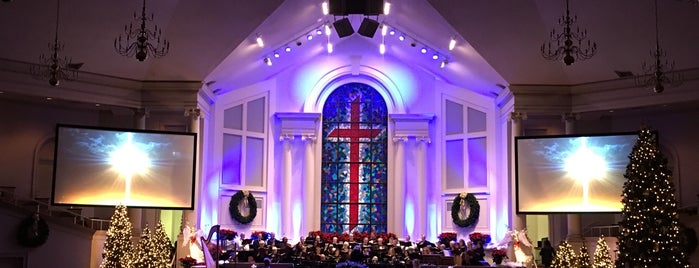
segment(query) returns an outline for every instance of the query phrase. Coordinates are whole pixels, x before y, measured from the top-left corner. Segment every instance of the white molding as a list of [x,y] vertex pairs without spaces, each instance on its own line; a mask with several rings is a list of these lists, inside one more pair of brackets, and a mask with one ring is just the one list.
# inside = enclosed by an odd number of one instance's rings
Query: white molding
[[394,138],[401,138],[414,137],[422,141],[429,143],[431,142],[430,131],[430,123],[435,118],[435,114],[389,114],[389,118],[394,121]]
[[280,129],[280,137],[287,137],[302,136],[305,140],[306,138],[315,139],[318,127],[318,122],[322,114],[318,113],[275,113],[275,117],[279,120]]

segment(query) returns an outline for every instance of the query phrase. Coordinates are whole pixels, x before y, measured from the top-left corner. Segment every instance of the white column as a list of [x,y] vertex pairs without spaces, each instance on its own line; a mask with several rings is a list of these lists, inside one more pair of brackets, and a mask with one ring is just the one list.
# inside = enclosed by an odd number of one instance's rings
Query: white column
[[282,159],[282,183],[283,193],[282,200],[283,204],[282,209],[282,235],[288,235],[292,234],[292,219],[293,217],[291,199],[292,192],[291,188],[292,182],[292,161],[291,144],[295,137],[288,135],[290,136],[279,136],[283,146]]
[[428,192],[426,184],[427,177],[426,168],[426,149],[427,145],[430,141],[430,137],[417,137],[416,139],[417,145],[415,157],[416,164],[418,191],[418,202],[417,206],[418,210],[416,229],[419,230],[419,234],[425,234],[429,233],[427,229],[428,224],[427,209],[427,194]]
[[511,152],[510,193],[510,202],[512,217],[512,227],[516,230],[521,230],[526,228],[526,215],[521,215],[516,213],[515,174],[514,175],[515,170],[514,163],[515,163],[514,146],[515,141],[514,138],[523,134],[521,122],[522,120],[526,120],[526,113],[517,112],[513,112],[509,114],[509,119],[511,123],[511,136],[510,143],[512,144],[511,148]]
[[[139,208],[128,208],[128,215],[133,228],[133,234],[135,238],[140,238],[142,232],[143,224],[142,216],[143,218],[143,210]],[[148,115],[148,110],[144,108],[139,109],[134,109],[134,125],[136,129],[140,129],[142,130],[146,129],[146,118]],[[153,224],[149,226],[154,226]]]
[[[581,219],[580,214],[567,214],[567,234],[566,239],[577,248],[583,241],[581,229]],[[575,134],[575,122],[580,119],[580,115],[576,113],[566,113],[562,115],[562,119],[565,123],[565,134]]]
[[407,233],[407,229],[405,215],[405,207],[404,203],[405,199],[405,166],[404,162],[405,155],[404,148],[407,141],[407,137],[394,137],[393,139],[395,148],[394,165],[394,184],[395,191],[394,196],[394,200],[390,200],[389,202],[397,202],[394,206],[394,221],[395,227],[394,227],[399,238],[403,238]]
[[[186,225],[194,227],[198,227],[198,222],[197,207],[199,202],[201,189],[201,185],[199,171],[200,170],[199,163],[196,163],[195,176],[195,202],[193,210],[183,210],[182,215],[182,220],[180,230]],[[190,117],[189,131],[193,133],[199,133],[200,123],[199,119],[201,115],[201,110],[197,108],[186,109],[184,115]],[[197,148],[201,148],[201,144],[200,141],[202,137],[198,136],[197,144]],[[200,159],[197,151],[197,155],[196,159]]]
[[[305,141],[304,160],[304,173],[303,188],[304,196],[303,215],[296,215],[299,216],[305,216],[303,220],[303,229],[300,235],[304,235],[311,231],[320,229],[320,226],[314,226],[314,219],[310,216],[316,205],[318,200],[314,199],[315,193],[314,189],[315,187],[315,177],[314,144],[316,140],[316,136],[303,136],[303,140]],[[293,238],[298,239],[298,236]]]

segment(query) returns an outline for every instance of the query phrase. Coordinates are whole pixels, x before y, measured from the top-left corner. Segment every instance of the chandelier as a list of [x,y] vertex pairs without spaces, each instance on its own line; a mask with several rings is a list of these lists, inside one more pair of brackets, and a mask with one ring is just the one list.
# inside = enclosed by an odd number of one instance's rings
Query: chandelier
[[114,41],[114,49],[122,56],[130,57],[135,56],[139,61],[143,61],[147,58],[149,54],[155,58],[160,58],[168,53],[170,43],[166,39],[162,38],[161,30],[155,25],[152,31],[146,27],[146,21],[153,21],[153,13],[149,19],[146,15],[146,1],[143,0],[143,5],[140,17],[134,12],[133,20],[140,23],[140,27],[133,27],[133,22],[124,27],[125,33],[124,32],[125,39],[122,39],[121,33]]
[[655,31],[656,45],[655,50],[650,53],[654,60],[653,64],[644,62],[642,66],[643,72],[646,74],[636,77],[636,82],[637,86],[642,86],[652,88],[656,93],[660,93],[664,91],[666,85],[674,87],[675,86],[679,86],[682,82],[683,78],[680,73],[673,72],[675,64],[675,62],[667,60],[667,52],[660,48],[659,42],[658,9],[657,0],[655,0]]
[[[550,39],[548,43],[543,43],[541,47],[541,52],[543,57],[548,60],[557,61],[563,59],[563,61],[566,65],[570,65],[575,62],[576,59],[581,60],[585,60],[591,58],[596,52],[597,47],[595,42],[591,42],[587,37],[587,30],[581,30],[578,26],[573,32],[572,27],[577,21],[577,16],[570,17],[569,4],[569,0],[566,0],[566,10],[564,15],[559,18],[558,23],[563,28],[561,33],[557,33],[555,27],[550,33]],[[555,47],[552,46],[552,42],[556,43]],[[587,39],[586,44],[582,42]]]
[[30,72],[35,79],[43,80],[48,78],[48,81],[51,86],[57,86],[60,84],[60,80],[77,80],[78,70],[84,63],[72,63],[70,59],[66,57],[62,58],[57,55],[63,50],[64,45],[58,41],[59,18],[60,0],[57,0],[56,17],[56,24],[54,41],[48,45],[50,52],[49,56],[43,54],[39,56],[40,65],[32,65],[30,68]]

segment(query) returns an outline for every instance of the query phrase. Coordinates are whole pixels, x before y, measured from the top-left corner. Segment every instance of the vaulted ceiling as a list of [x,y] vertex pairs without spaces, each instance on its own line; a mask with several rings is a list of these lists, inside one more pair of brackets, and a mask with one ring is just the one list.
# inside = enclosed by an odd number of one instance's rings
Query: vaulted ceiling
[[[501,94],[502,87],[540,85],[586,85],[620,79],[614,71],[627,71],[642,75],[642,64],[653,60],[649,52],[655,47],[654,12],[652,0],[570,0],[570,11],[579,18],[576,25],[587,30],[589,39],[597,43],[598,53],[590,59],[567,66],[561,62],[548,61],[541,56],[540,49],[552,29],[561,30],[557,23],[566,8],[563,0],[393,0],[390,15],[378,18],[409,38],[404,42],[387,35],[387,54],[421,68],[450,83],[485,94]],[[114,1],[60,0],[59,39],[65,46],[60,55],[84,64],[79,71],[83,73],[135,81],[184,81],[208,84],[214,91],[224,92],[264,80],[279,72],[320,55],[326,55],[323,42],[305,40],[304,35],[333,20],[333,16],[323,16],[320,7],[323,0],[269,0],[259,1],[237,0],[147,0],[147,13],[154,13],[154,20],[149,24],[157,24],[171,44],[168,55],[157,59],[150,58],[142,62],[118,55],[114,50],[114,40],[132,20],[133,12],[140,12],[142,2],[137,0]],[[0,57],[5,67],[0,66],[0,72],[19,72],[7,63],[39,63],[39,55],[49,53],[47,45],[53,40],[56,24],[56,0],[46,1],[13,0],[0,2]],[[699,70],[699,6],[693,0],[658,0],[660,43],[670,59],[676,61],[675,70]],[[337,49],[356,49],[342,44],[361,38],[367,47],[377,46],[381,41],[380,32],[372,39],[355,35],[341,39],[333,33],[331,39]],[[261,61],[289,44],[295,52],[286,56],[289,60],[280,59],[271,69]],[[420,56],[418,49],[424,46],[450,60],[443,70],[428,57]],[[691,91],[696,98],[697,86],[669,89],[664,94],[673,94],[673,90]],[[447,48],[451,36],[457,39],[457,47],[450,52]],[[265,47],[259,48],[254,41],[257,36],[264,37]],[[355,15],[350,17],[356,30],[362,18]],[[0,91],[18,93],[0,82]]]

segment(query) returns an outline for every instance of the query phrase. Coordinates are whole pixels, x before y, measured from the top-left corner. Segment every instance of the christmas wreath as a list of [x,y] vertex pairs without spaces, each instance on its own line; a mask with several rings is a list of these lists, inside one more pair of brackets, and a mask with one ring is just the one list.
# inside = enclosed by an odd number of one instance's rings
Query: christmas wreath
[[[458,226],[463,227],[467,227],[475,224],[479,217],[480,206],[476,198],[473,194],[469,193],[462,193],[456,196],[452,204],[451,210],[451,214],[453,222]],[[466,219],[462,219],[459,214],[461,207],[467,204],[470,210],[468,217]]]
[[[257,206],[256,201],[252,194],[248,191],[239,191],[233,195],[229,203],[229,211],[233,219],[243,224],[246,224],[252,222],[256,216],[257,212]],[[248,205],[249,209],[249,213],[247,216],[243,216],[240,211],[239,206],[242,202]]]
[[19,244],[26,247],[37,247],[43,245],[47,241],[49,233],[49,229],[48,224],[38,216],[40,215],[36,213],[31,216],[26,218],[20,223],[17,234],[17,239]]

